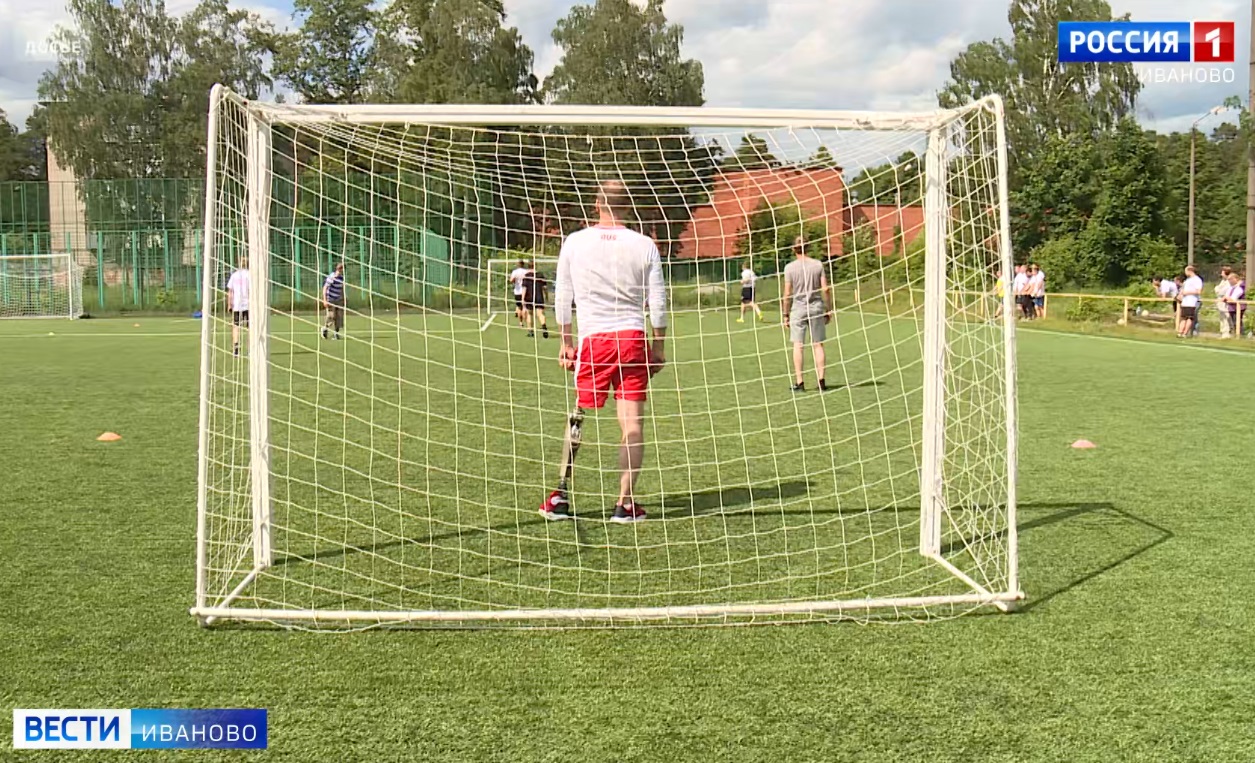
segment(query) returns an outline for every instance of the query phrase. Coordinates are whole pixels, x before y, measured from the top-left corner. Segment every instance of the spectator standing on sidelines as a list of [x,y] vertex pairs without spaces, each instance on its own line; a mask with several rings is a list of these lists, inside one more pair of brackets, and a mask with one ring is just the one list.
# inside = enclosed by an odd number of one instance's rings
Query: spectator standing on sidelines
[[1174,293],[1174,303],[1173,308],[1174,320],[1179,323],[1181,319],[1181,306],[1182,296],[1181,292],[1184,278],[1180,275],[1175,275],[1173,281],[1175,290]]
[[1178,337],[1185,338],[1193,335],[1197,324],[1197,315],[1203,287],[1203,280],[1197,275],[1194,266],[1187,266],[1185,270],[1186,277],[1180,291],[1180,318],[1178,324]]
[[1232,331],[1234,336],[1238,338],[1242,337],[1242,328],[1244,313],[1244,306],[1241,301],[1245,299],[1245,285],[1236,272],[1230,272],[1228,276],[1228,288],[1225,299],[1225,303],[1227,324]]
[[1045,275],[1038,265],[1030,264],[1029,271],[1028,292],[1032,305],[1033,318],[1045,318]]
[[1013,293],[1016,303],[1020,310],[1022,320],[1032,317],[1032,303],[1027,291],[1029,278],[1027,274],[1027,268],[1023,265],[1017,265],[1016,271],[1012,284]]
[[1217,309],[1220,327],[1220,338],[1229,338],[1233,328],[1227,300],[1228,295],[1231,288],[1230,277],[1232,270],[1230,266],[1226,265],[1221,268],[1221,276],[1214,289],[1215,303]]
[[1178,319],[1177,312],[1177,299],[1179,291],[1177,283],[1173,280],[1164,279],[1159,276],[1155,276],[1152,280],[1157,296],[1163,299],[1171,299],[1170,309],[1173,313],[1174,322]]

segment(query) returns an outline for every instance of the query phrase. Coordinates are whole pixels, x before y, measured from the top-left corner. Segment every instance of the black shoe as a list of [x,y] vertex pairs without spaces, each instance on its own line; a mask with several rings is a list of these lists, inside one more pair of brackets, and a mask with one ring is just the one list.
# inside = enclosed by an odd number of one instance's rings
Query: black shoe
[[824,379],[820,379],[818,382],[818,387],[820,391],[826,391],[829,389]]
[[645,511],[636,505],[628,506],[616,505],[612,516],[611,521],[616,523],[625,524],[643,521],[646,517]]
[[326,328],[322,328],[321,335],[323,339],[327,339],[328,337],[328,332]]
[[341,337],[339,333],[335,333],[333,337],[334,340],[339,340],[342,338]]
[[239,354],[239,348],[238,344],[233,346],[233,354],[236,356],[240,355]]
[[549,338],[549,333],[547,329],[548,328],[544,329],[542,335],[545,339]]
[[804,391],[805,387],[804,383],[799,383],[792,385],[791,389],[796,392],[799,391]]
[[534,337],[535,335],[534,331],[528,331],[527,334],[528,337]]

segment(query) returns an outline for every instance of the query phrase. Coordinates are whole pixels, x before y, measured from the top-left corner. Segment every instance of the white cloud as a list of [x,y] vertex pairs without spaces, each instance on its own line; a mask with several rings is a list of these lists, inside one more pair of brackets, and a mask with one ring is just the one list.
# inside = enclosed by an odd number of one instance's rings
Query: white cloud
[[[970,42],[1009,34],[1004,0],[722,0],[667,0],[668,17],[685,26],[685,54],[701,61],[705,67],[707,101],[712,106],[827,108],[893,110],[934,108],[953,56]],[[0,17],[7,20],[0,32],[0,104],[15,121],[22,121],[35,103],[35,82],[52,57],[25,57],[25,42],[43,40],[65,16],[64,8],[36,0],[0,0]],[[1246,97],[1247,69],[1238,65],[1233,84],[1149,83],[1140,98],[1138,116],[1149,127],[1162,130],[1186,129],[1192,120],[1231,94]],[[1248,50],[1249,5],[1239,0],[1111,0],[1115,13],[1130,12],[1138,20],[1215,19],[1236,21],[1238,53]],[[569,11],[573,0],[505,0],[510,23],[517,26],[536,54],[537,74],[546,76],[561,58],[550,36],[555,22]],[[287,23],[291,0],[254,0],[244,5],[282,26]],[[169,8],[178,13],[192,6],[196,0],[171,0]]]

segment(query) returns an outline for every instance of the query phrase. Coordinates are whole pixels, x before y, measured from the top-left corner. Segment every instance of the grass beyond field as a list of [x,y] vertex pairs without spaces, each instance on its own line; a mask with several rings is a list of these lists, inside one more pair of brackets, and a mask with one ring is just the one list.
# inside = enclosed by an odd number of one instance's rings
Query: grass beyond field
[[[1025,331],[1020,338],[1021,459],[1020,478],[1023,612],[896,627],[841,624],[735,629],[574,632],[375,632],[355,635],[198,628],[186,613],[193,591],[198,352],[195,320],[0,321],[0,390],[4,403],[0,600],[0,704],[12,707],[269,707],[271,748],[264,756],[279,760],[574,760],[1094,760],[1246,760],[1255,756],[1250,720],[1255,707],[1255,613],[1247,604],[1255,587],[1249,477],[1255,434],[1244,411],[1255,392],[1255,353]],[[238,754],[147,752],[154,759],[227,760]],[[60,760],[58,753],[17,753],[1,735],[0,759]],[[1092,452],[1067,447],[1080,436],[1099,444]],[[123,434],[120,444],[94,441],[106,429]]]

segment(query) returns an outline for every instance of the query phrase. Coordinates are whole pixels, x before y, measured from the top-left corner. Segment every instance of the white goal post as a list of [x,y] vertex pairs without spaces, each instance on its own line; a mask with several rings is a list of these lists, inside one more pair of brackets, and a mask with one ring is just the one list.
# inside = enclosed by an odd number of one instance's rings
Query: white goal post
[[70,254],[47,254],[43,255],[14,255],[0,256],[0,318],[79,318],[83,313],[82,302],[83,272]]
[[[216,85],[209,100],[194,615],[202,624],[230,621],[348,630],[384,626],[537,626],[730,625],[819,620],[896,621],[940,618],[1021,600],[1016,522],[1017,425],[1015,327],[1009,289],[996,296],[995,279],[1012,272],[1002,100],[990,97],[958,109],[916,113],[570,106],[311,105],[252,102]],[[628,526],[607,522],[620,490],[620,428],[613,410],[577,409],[573,377],[558,365],[558,340],[491,317],[510,310],[510,253],[535,251],[598,220],[597,191],[607,178],[624,182],[632,211],[621,220],[658,242],[667,282],[666,366],[649,382],[644,460],[634,494],[648,518]],[[832,284],[835,314],[801,321],[806,304],[783,304],[774,286],[801,238]],[[344,261],[349,317],[344,341],[319,338],[312,306],[332,261]],[[573,436],[572,522],[546,521],[536,510],[558,479]],[[225,280],[246,256],[251,282],[248,326],[224,307]],[[757,317],[726,295],[747,262],[762,286]],[[793,343],[805,349],[803,386],[795,388]],[[535,258],[551,282],[551,302],[557,259]],[[826,367],[818,370],[808,345],[826,347]]]

